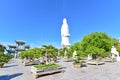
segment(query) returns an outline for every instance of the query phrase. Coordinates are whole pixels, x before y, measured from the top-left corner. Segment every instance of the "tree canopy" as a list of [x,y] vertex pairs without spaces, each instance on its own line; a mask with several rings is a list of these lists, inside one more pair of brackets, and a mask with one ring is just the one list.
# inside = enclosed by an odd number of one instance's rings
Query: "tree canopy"
[[43,57],[43,58],[45,62],[46,63],[50,63],[47,61],[51,61],[51,57],[54,61],[55,60],[58,54],[58,49],[54,47],[51,45],[44,45],[40,48],[35,48],[24,51],[20,52],[19,57],[21,57],[23,60],[25,58],[29,60],[34,60],[36,58],[37,59],[41,57]]
[[4,52],[5,50],[5,45],[4,47],[1,43],[0,46],[0,52]]
[[107,54],[111,49],[111,47],[117,43],[117,40],[112,38],[105,33],[99,32],[94,32],[90,34],[89,34],[82,39],[81,41],[76,43],[71,46],[72,49],[78,51],[76,52],[81,52],[81,54],[85,55],[89,54],[93,55],[97,55],[106,56]]

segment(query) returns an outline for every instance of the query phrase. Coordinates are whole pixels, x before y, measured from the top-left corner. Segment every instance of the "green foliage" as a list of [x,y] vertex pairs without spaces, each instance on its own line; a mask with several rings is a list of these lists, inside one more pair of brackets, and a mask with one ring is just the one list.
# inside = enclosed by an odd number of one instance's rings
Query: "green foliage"
[[82,47],[80,43],[81,42],[77,42],[75,43],[72,45],[71,45],[70,49],[71,49],[73,53],[75,49],[77,51],[82,49]]
[[43,45],[42,48],[42,52],[45,64],[51,64],[53,60],[54,63],[57,59],[58,51],[58,49],[51,45]]
[[42,51],[40,48],[32,48],[34,49],[30,49],[25,51],[21,51],[21,54],[20,52],[19,57],[23,58],[21,59],[27,58],[25,59],[30,59],[31,60],[35,58],[39,58],[42,54],[41,50]]
[[68,59],[72,57],[73,53],[71,49],[68,49],[66,56],[68,57]]
[[[59,51],[59,53],[60,55],[58,56],[64,56],[68,59],[72,57],[73,50],[66,47],[63,48],[62,47]],[[66,56],[65,54],[66,51]]]
[[105,52],[105,50],[104,49],[93,46],[90,47],[89,46],[86,50],[86,53],[92,54],[93,56],[93,54],[96,55],[103,55],[101,54]]
[[59,58],[61,55],[63,57],[64,56],[64,52],[62,48],[61,49],[60,48],[58,53],[59,55],[58,54]]
[[5,48],[1,43],[0,46],[0,52],[4,52]]
[[5,62],[0,62],[0,66],[5,64]]
[[81,59],[86,56],[85,52],[81,51],[83,50],[79,50],[76,52],[78,57],[79,55],[81,58]]
[[108,55],[108,51],[109,53],[111,49],[111,46],[115,45],[119,42],[117,40],[112,38],[105,33],[99,32],[94,32],[90,34],[89,34],[83,38],[81,42],[78,42],[72,45],[71,48],[72,50],[76,50],[77,52],[78,54],[79,52],[79,56],[87,56],[89,54],[97,56],[101,55],[99,56],[104,56]]
[[9,54],[5,54],[1,52],[0,53],[0,62],[7,62],[13,57]]
[[44,52],[42,52],[44,57],[45,56],[48,55],[46,56],[54,59],[58,58],[56,57],[58,54],[58,49],[51,45],[43,45],[42,51]]
[[85,47],[82,48],[85,50],[90,47],[92,46],[104,49],[105,51],[109,51],[111,48],[111,47],[114,43],[113,39],[106,34],[107,33],[96,32],[94,33],[92,33],[84,37],[82,41],[81,40],[81,45]]
[[46,64],[48,65],[44,64],[46,65],[36,65],[33,67],[40,69],[42,69],[53,68],[61,66],[58,64]]
[[70,49],[72,53],[71,53],[73,56],[73,52],[76,51],[77,55],[76,57],[80,59],[81,59],[86,56],[85,52],[84,52],[80,42],[78,42],[74,43],[73,45],[71,45]]
[[25,58],[29,60],[34,60],[35,58],[39,59],[37,58],[43,57],[44,61],[46,61],[47,62],[49,58],[49,61],[52,57],[53,60],[56,60],[57,56],[56,58],[57,54],[58,56],[58,52],[57,48],[56,48],[51,45],[44,45],[40,48],[35,48],[24,51],[23,51],[19,54],[19,58],[20,56],[23,60]]
[[119,42],[116,46],[117,51],[120,52],[120,44]]
[[80,61],[76,59],[77,60],[74,60],[73,64],[77,64],[81,62]]

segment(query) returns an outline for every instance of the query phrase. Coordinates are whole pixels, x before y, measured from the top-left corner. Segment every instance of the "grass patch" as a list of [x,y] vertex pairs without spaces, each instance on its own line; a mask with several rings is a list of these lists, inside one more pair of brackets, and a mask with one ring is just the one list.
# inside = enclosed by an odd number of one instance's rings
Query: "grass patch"
[[40,69],[42,69],[53,68],[61,66],[58,64],[48,64],[46,65],[36,65],[33,67]]
[[99,60],[95,59],[97,60],[90,60],[90,62],[102,63],[101,62],[103,61]]

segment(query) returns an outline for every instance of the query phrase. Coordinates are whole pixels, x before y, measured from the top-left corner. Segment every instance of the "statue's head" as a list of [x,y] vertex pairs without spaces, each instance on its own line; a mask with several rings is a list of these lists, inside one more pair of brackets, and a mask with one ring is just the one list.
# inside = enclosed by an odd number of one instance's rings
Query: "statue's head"
[[67,22],[66,18],[64,18],[63,21],[64,24],[68,23]]

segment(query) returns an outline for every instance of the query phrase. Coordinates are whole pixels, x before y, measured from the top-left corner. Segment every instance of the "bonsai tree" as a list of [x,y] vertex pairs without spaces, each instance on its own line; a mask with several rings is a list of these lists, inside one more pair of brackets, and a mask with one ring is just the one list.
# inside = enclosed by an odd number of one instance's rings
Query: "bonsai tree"
[[20,57],[23,59],[27,58],[25,59],[30,60],[34,60],[36,58],[37,59],[41,57],[43,57],[43,62],[44,60],[46,65],[47,64],[51,63],[51,61],[56,61],[57,57],[56,57],[58,53],[58,52],[57,48],[56,48],[51,45],[43,45],[42,48],[35,48],[24,51],[23,51],[19,54],[19,58]]
[[34,49],[30,49],[25,51],[21,51],[19,55],[20,58],[30,60],[28,61],[33,60],[36,58],[38,59],[41,55],[42,54],[42,50],[39,48],[32,48]]
[[72,53],[73,56],[73,52],[76,51],[77,57],[80,57],[77,59],[83,59],[88,55],[86,54],[85,53],[80,42],[78,42],[74,43],[73,45],[71,45],[70,49]]
[[46,65],[47,64],[53,63],[50,61],[56,61],[57,57],[56,57],[58,53],[58,49],[54,47],[51,45],[43,45],[42,48],[42,55],[44,59]]
[[0,52],[0,65],[1,67],[11,59],[13,57],[9,54],[5,54],[2,52]]
[[0,52],[4,52],[6,48],[6,47],[1,44],[0,45]]

